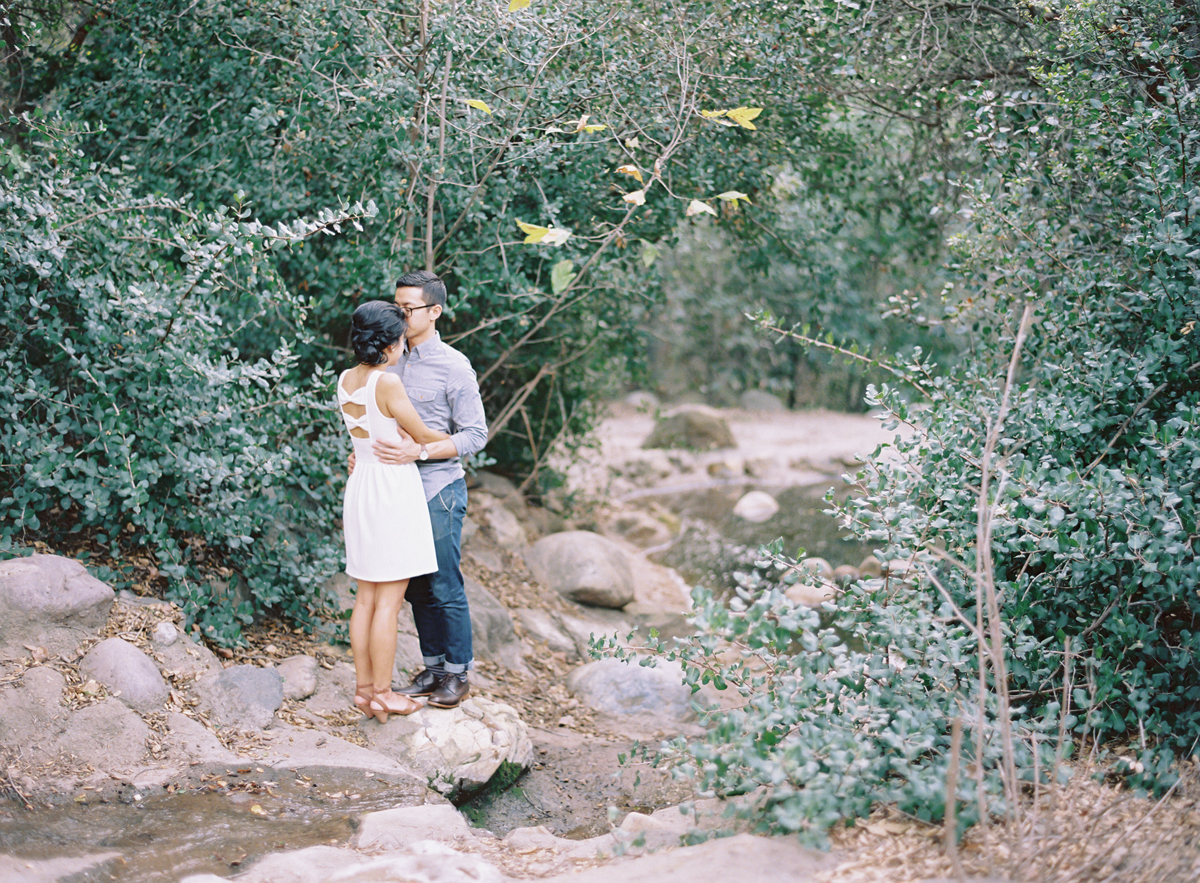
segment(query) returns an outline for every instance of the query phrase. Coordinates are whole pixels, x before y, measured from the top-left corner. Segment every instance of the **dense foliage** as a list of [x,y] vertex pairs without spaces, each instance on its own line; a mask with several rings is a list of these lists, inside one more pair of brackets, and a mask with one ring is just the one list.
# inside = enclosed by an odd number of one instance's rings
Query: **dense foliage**
[[[728,606],[698,591],[697,635],[651,652],[683,660],[689,679],[737,690],[744,699],[733,711],[714,712],[704,739],[665,746],[660,756],[720,795],[757,791],[767,824],[819,841],[826,826],[886,800],[921,818],[937,818],[947,806],[946,772],[955,756],[985,780],[960,779],[960,811],[1013,809],[1017,783],[1030,781],[1084,738],[1123,756],[1112,768],[1159,789],[1171,780],[1173,758],[1191,756],[1200,740],[1200,547],[1195,488],[1200,458],[1200,351],[1195,330],[1200,306],[1198,143],[1199,20],[1194,6],[1161,2],[1135,10],[1088,3],[1048,7],[1023,26],[1040,30],[1024,84],[981,78],[960,88],[963,163],[947,287],[931,302],[898,305],[899,314],[941,323],[969,340],[969,356],[950,368],[919,352],[885,364],[896,380],[872,390],[869,399],[906,433],[850,480],[857,493],[837,509],[847,525],[907,577],[865,582],[843,596],[828,623],[793,610],[775,590],[798,573],[775,555],[743,577],[742,591]],[[957,754],[950,746],[954,719],[969,729]],[[792,340],[818,342],[793,328]]]
[[[121,586],[137,581],[175,601],[217,641],[232,641],[256,613],[273,612],[310,627],[321,608],[327,562],[340,552],[328,518],[336,496],[327,370],[297,378],[297,347],[306,341],[263,328],[278,316],[303,329],[309,299],[292,295],[274,271],[273,254],[359,224],[376,211],[372,204],[322,213],[315,219],[267,227],[236,211],[198,212],[182,200],[134,196],[129,180],[47,143],[28,160],[10,154],[0,193],[0,242],[7,257],[0,302],[6,321],[0,331],[3,474],[0,543],[98,553],[97,574]],[[265,354],[249,357],[237,344],[248,326]],[[46,133],[29,132],[34,143]]]
[[[44,329],[12,310],[4,318],[13,385],[46,370],[60,336],[89,339],[123,381],[101,391],[108,411],[78,399],[81,387],[65,367],[16,416],[0,455],[1,544],[75,549],[92,539],[121,537],[113,553],[140,567],[218,641],[238,641],[238,622],[286,597],[291,616],[318,602],[313,586],[340,567],[336,541],[337,477],[346,449],[310,409],[348,357],[343,338],[351,309],[364,298],[387,297],[398,273],[421,265],[444,274],[453,293],[443,335],[469,355],[478,369],[492,432],[486,457],[533,489],[555,480],[542,466],[550,447],[584,440],[600,400],[640,363],[639,329],[651,321],[659,298],[653,258],[684,223],[738,226],[750,206],[769,215],[774,165],[782,155],[822,142],[821,99],[789,89],[781,72],[797,66],[803,50],[779,49],[788,16],[755,3],[617,5],[587,0],[515,8],[470,2],[342,6],[311,0],[284,5],[228,0],[197,3],[116,1],[102,7],[72,2],[6,4],[4,28],[9,242],[50,243],[52,288],[104,292],[114,299],[157,297],[149,312],[174,316],[175,302],[204,314],[202,335],[174,325],[162,344],[133,318],[101,311],[71,294]],[[199,523],[168,497],[111,494],[90,508],[60,456],[29,479],[27,438],[69,448],[106,488],[107,454],[43,432],[59,420],[55,402],[77,414],[81,438],[110,431],[127,440],[126,485],[165,488],[157,445],[180,400],[224,421],[233,440],[198,434],[189,450],[250,482],[227,501],[228,480],[191,482],[185,495],[199,510],[227,511],[231,499],[250,499],[271,518]],[[225,235],[249,237],[350,213],[360,222],[294,238],[287,249],[228,244]],[[240,402],[241,373],[274,364],[278,398],[218,410],[221,397]],[[20,304],[48,286],[17,261],[2,268],[5,296]],[[128,379],[151,366],[122,358],[138,346],[150,347],[156,361],[143,390]],[[226,365],[200,396],[190,389],[196,363]],[[188,248],[212,253],[217,264],[197,277]],[[245,451],[283,453],[304,452],[265,468]],[[25,192],[41,179],[62,182],[28,205]],[[155,231],[125,236],[125,221],[138,218]],[[254,484],[286,470],[290,489]],[[275,542],[280,531],[304,537],[300,545]],[[103,328],[86,326],[88,314],[105,318]]]

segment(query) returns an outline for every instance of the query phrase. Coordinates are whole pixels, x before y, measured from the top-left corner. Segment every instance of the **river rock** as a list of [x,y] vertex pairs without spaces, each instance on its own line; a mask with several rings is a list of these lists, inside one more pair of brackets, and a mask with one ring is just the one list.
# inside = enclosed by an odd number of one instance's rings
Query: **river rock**
[[72,653],[85,638],[99,634],[106,624],[115,596],[112,588],[90,575],[80,562],[59,556],[38,554],[22,558],[13,558],[0,562],[0,607],[4,612],[0,619],[0,657],[18,657],[28,655],[27,647],[42,646],[51,655]]
[[875,578],[882,577],[883,571],[881,562],[873,555],[868,555],[860,563],[857,568],[861,577],[868,578]]
[[503,505],[494,504],[481,511],[478,515],[481,525],[498,546],[515,552],[524,548],[528,541],[525,529],[514,513]]
[[670,541],[679,527],[678,520],[670,515],[663,516],[636,509],[621,511],[612,521],[610,525],[611,530],[635,545],[644,548],[662,545]]
[[468,697],[455,709],[438,709],[427,706],[411,715],[390,717],[383,726],[368,722],[361,728],[372,749],[397,760],[426,778],[432,790],[451,798],[477,791],[485,785],[505,762],[524,769],[532,763],[534,750],[527,727],[511,706],[479,697]]
[[737,443],[724,417],[717,410],[701,405],[685,405],[673,410],[659,419],[651,433],[642,444],[642,448],[680,448],[690,450],[703,451],[737,447]]
[[818,557],[808,557],[799,562],[797,569],[801,574],[819,581],[830,581],[834,579],[834,569],[826,559]]
[[778,503],[771,495],[761,491],[751,491],[741,497],[735,505],[733,511],[736,516],[753,523],[762,523],[773,517],[780,508]]
[[536,580],[567,598],[580,604],[609,608],[620,608],[633,601],[635,596],[633,576],[627,555],[615,542],[589,531],[565,531],[544,537],[529,547],[524,559]]
[[68,718],[66,729],[54,745],[55,754],[67,756],[103,772],[102,777],[106,779],[115,773],[124,776],[140,771],[145,765],[147,744],[153,732],[140,716],[117,699],[108,697],[95,704],[77,710]]
[[169,694],[167,685],[154,661],[136,646],[118,637],[113,637],[100,642],[88,651],[81,663],[82,672],[109,688],[117,698],[138,712],[147,713],[161,709]]
[[473,831],[461,812],[450,804],[401,807],[366,814],[362,819],[359,830],[352,843],[358,848],[374,851],[397,850],[423,840],[434,840],[452,843],[473,837]]
[[695,718],[691,689],[683,683],[682,671],[677,663],[661,662],[653,668],[608,657],[573,669],[567,679],[567,686],[583,703],[601,712],[620,716],[648,714],[678,721],[689,721]]
[[838,593],[836,587],[828,583],[799,582],[788,587],[784,593],[786,598],[793,603],[809,607],[818,607],[828,601],[834,600]]
[[62,699],[66,681],[63,675],[54,668],[39,665],[28,668],[18,680],[0,686],[0,744],[22,746],[39,755],[38,761],[45,759],[41,754],[50,739],[64,728]]
[[312,695],[317,689],[317,662],[315,658],[306,654],[297,654],[281,661],[275,666],[281,678],[284,698],[291,700],[302,700]]
[[743,392],[739,398],[739,404],[741,408],[748,411],[767,412],[780,412],[786,410],[785,404],[775,395],[762,390],[751,389]]
[[283,699],[282,679],[276,670],[249,665],[238,665],[200,678],[197,682],[201,708],[217,726],[245,730],[265,729],[272,723],[276,711],[281,707]]

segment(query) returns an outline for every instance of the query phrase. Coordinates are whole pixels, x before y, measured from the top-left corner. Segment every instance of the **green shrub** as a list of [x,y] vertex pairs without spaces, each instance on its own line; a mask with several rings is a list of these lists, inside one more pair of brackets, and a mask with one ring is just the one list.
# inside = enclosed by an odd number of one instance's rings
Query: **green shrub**
[[[147,573],[212,640],[234,644],[255,613],[274,612],[309,627],[322,603],[320,586],[340,565],[335,506],[345,454],[332,408],[332,371],[323,367],[302,383],[291,378],[309,304],[278,282],[269,255],[319,234],[333,235],[374,212],[373,206],[355,206],[271,228],[248,219],[240,208],[196,213],[185,201],[137,196],[123,176],[82,162],[61,131],[28,156],[10,152],[0,187],[0,240],[7,258],[0,272],[0,309],[6,317],[0,332],[0,550],[21,551],[38,541],[53,549],[97,548],[116,564],[97,567],[97,574],[122,586]],[[247,357],[236,344],[248,329],[256,329],[269,355]]]

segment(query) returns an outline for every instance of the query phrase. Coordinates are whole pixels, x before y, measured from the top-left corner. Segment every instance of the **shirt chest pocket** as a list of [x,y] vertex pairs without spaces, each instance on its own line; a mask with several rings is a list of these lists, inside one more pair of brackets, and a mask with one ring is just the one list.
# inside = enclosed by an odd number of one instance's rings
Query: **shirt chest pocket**
[[415,403],[430,404],[436,400],[436,394],[432,389],[425,388],[406,386],[406,391],[411,401]]

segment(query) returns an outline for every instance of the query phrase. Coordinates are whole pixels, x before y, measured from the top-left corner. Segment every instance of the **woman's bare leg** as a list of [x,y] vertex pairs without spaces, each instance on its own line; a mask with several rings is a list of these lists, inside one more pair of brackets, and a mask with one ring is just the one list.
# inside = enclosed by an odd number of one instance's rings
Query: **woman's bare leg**
[[409,580],[405,579],[400,581],[375,583],[373,612],[369,628],[369,652],[373,678],[372,682],[376,693],[390,693],[397,641],[397,621]]
[[358,579],[356,598],[349,625],[349,635],[356,676],[356,692],[355,703],[364,713],[369,715],[369,703],[373,697],[374,675],[373,663],[370,651],[371,630],[377,604],[378,584]]

